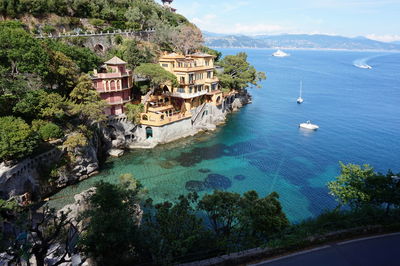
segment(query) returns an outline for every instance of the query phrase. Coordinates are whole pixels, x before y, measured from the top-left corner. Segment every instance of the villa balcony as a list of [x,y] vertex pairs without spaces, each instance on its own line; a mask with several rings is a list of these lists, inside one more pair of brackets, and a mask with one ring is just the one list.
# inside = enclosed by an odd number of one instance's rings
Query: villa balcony
[[141,114],[141,119],[140,123],[143,125],[152,126],[162,126],[178,121],[186,119],[191,118],[191,114],[182,113],[178,111],[177,112],[173,112],[172,115],[167,115],[163,113],[149,113],[151,112]]
[[219,81],[219,79],[215,77],[211,78],[207,78],[203,81],[208,84],[218,83]]
[[151,112],[161,112],[175,108],[174,107],[174,106],[170,104],[164,104],[152,105],[150,104],[148,108],[148,111]]
[[193,98],[205,95],[207,94],[207,90],[203,90],[193,93],[179,92],[175,92],[171,93],[172,98],[173,97],[176,97],[180,98],[187,99]]
[[131,89],[131,87],[124,87],[122,88],[115,88],[111,90],[111,89],[104,90],[106,89],[102,88],[104,89],[97,89],[96,88],[97,92],[102,93],[109,93],[114,92],[123,91]]
[[108,101],[106,102],[110,105],[118,105],[127,103],[132,101],[131,97],[128,98],[130,99],[125,99],[125,100],[123,99],[115,101],[109,102]]
[[195,84],[195,81],[194,80],[191,80],[187,81],[180,81],[179,84],[184,86],[193,85]]
[[202,66],[194,66],[180,67],[176,67],[172,70],[175,72],[193,72],[197,71],[206,70],[214,69],[214,67],[212,66],[200,65]]
[[132,76],[132,71],[126,71],[124,72],[106,73],[97,73],[97,75],[92,75],[91,79],[112,79],[119,78],[128,77]]

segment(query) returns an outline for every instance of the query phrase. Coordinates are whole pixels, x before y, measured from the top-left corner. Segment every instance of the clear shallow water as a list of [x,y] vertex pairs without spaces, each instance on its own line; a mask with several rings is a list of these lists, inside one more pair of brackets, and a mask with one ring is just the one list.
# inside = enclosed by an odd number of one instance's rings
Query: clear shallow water
[[[122,158],[110,160],[101,174],[74,186],[68,187],[57,194],[51,204],[57,207],[72,202],[73,195],[92,186],[100,180],[116,182],[121,174],[132,173],[149,191],[149,196],[157,201],[172,200],[188,192],[185,187],[187,181],[204,181],[209,174],[220,174],[227,178],[223,184],[230,187],[226,190],[242,193],[249,190],[256,190],[263,196],[273,191],[277,191],[289,219],[294,222],[317,215],[323,210],[334,207],[336,202],[327,194],[326,183],[339,174],[338,162],[369,163],[382,172],[390,168],[400,172],[400,54],[373,52],[307,51],[296,50],[290,51],[291,57],[279,58],[270,56],[273,50],[246,50],[250,61],[258,70],[267,72],[268,79],[263,84],[263,89],[252,89],[253,104],[247,106],[237,113],[230,115],[226,124],[213,133],[202,134],[146,151],[133,151]],[[297,124],[310,119],[321,127],[317,132],[309,132],[298,129]],[[372,70],[356,68],[352,63],[365,60],[372,66]],[[303,80],[303,105],[296,104],[300,80]],[[238,49],[222,49],[224,55],[237,53]],[[244,180],[234,179],[238,175],[246,176]]]

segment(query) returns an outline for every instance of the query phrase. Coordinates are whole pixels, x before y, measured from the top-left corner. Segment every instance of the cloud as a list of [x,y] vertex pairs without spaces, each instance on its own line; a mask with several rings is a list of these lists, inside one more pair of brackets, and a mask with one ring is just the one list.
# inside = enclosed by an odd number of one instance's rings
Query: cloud
[[216,33],[229,34],[257,35],[260,34],[274,34],[284,32],[289,30],[289,29],[280,25],[259,23],[257,24],[247,24],[239,23],[233,24],[218,23],[216,16],[207,15],[200,18],[195,18],[191,21],[196,24],[200,29]]
[[391,34],[383,35],[369,34],[365,36],[370,39],[379,41],[386,42],[400,41],[400,35],[389,35]]

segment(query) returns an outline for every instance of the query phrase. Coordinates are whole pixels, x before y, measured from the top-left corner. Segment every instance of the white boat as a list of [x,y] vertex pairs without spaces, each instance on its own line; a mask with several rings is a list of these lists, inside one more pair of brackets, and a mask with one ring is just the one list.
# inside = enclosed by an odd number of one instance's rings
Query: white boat
[[290,55],[286,53],[279,49],[277,51],[272,54],[272,56],[279,57],[286,57]]
[[314,123],[313,125],[309,119],[306,123],[302,123],[298,126],[301,128],[312,130],[315,130],[319,129],[319,126],[315,124]]
[[358,65],[359,68],[366,69],[372,69],[372,67],[371,66],[366,64],[361,64],[363,65]]
[[302,81],[300,81],[300,93],[298,98],[297,99],[297,103],[299,104],[303,103],[304,99],[302,97]]

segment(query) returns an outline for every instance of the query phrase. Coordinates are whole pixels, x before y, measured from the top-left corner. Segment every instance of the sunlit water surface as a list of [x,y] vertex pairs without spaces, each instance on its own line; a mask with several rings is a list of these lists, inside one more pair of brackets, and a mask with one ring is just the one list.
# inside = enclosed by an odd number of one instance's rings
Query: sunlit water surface
[[[120,174],[131,173],[148,189],[150,195],[155,201],[174,200],[181,194],[188,193],[188,189],[201,189],[200,194],[209,193],[215,188],[242,193],[249,190],[256,190],[262,197],[273,191],[278,192],[286,214],[294,222],[317,215],[322,211],[335,206],[335,202],[328,192],[325,184],[338,175],[338,161],[361,164],[369,163],[382,172],[390,168],[396,171],[400,171],[400,54],[375,52],[317,51],[294,50],[289,52],[291,56],[283,58],[271,57],[272,50],[245,50],[249,56],[249,60],[258,70],[266,72],[268,79],[262,83],[262,89],[252,89],[253,102],[237,113],[230,115],[226,123],[215,132],[202,134],[149,150],[134,151],[118,159],[110,159],[99,175],[63,190],[57,194],[51,204],[57,208],[73,201],[73,195],[92,186],[99,181],[118,182]],[[298,129],[298,123],[310,120],[321,127],[316,133]],[[303,83],[303,105],[296,104],[301,79]],[[362,69],[355,66],[358,61],[370,65],[373,69]],[[238,49],[221,49],[224,55],[238,53]]]

